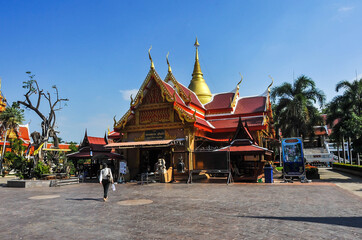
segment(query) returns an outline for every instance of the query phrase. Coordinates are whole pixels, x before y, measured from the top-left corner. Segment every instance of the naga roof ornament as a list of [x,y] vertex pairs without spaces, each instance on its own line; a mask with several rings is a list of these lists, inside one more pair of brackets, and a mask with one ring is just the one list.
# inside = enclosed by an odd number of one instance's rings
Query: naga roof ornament
[[272,78],[269,74],[269,79],[270,77],[272,81],[268,87],[268,89],[267,87],[269,94],[271,90],[270,89],[270,88],[273,84],[274,81],[273,76]]
[[151,62],[151,69],[154,69],[155,68],[154,65],[150,52],[152,48],[152,45],[151,45],[148,51],[149,58]]
[[167,63],[168,67],[168,72],[170,72],[171,74],[172,70],[168,59],[169,53],[168,51],[166,58]]

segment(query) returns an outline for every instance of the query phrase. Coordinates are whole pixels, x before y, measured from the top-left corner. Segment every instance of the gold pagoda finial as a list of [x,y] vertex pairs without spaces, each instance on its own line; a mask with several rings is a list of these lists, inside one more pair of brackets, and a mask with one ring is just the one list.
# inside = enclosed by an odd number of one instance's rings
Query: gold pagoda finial
[[269,78],[271,78],[272,82],[270,84],[267,89],[268,89],[268,92],[270,92],[270,88],[273,84],[274,80],[269,74]]
[[199,61],[198,50],[198,48],[200,45],[196,36],[196,40],[194,45],[196,49],[196,53],[195,60],[194,69],[192,75],[192,79],[188,87],[191,90],[196,94],[202,104],[206,104],[210,101],[212,96],[208,86],[207,85],[203,77],[203,73],[202,73]]
[[148,51],[150,62],[151,60],[151,69],[154,69],[155,68],[154,65],[150,52],[151,48],[152,50],[152,45],[151,45]]
[[200,45],[198,41],[197,36],[195,42],[194,46],[196,47],[196,51],[195,60],[199,60],[198,53],[198,48]]
[[198,41],[197,36],[196,39],[194,46],[197,48],[199,46],[201,45],[198,43]]
[[0,93],[1,91],[1,84],[2,78],[0,76]]
[[170,52],[168,52],[166,57],[168,68],[168,72],[170,72],[171,74],[172,70],[168,59],[169,53]]

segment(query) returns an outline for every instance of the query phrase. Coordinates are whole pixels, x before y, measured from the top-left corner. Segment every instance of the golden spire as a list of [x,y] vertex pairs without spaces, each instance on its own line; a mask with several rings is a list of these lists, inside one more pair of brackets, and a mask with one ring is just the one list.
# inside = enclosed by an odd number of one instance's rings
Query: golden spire
[[151,60],[151,69],[154,69],[155,68],[154,65],[150,52],[151,48],[152,50],[152,45],[151,45],[148,51],[150,62]]
[[166,58],[168,67],[168,72],[172,73],[170,72],[172,72],[170,64],[168,59],[169,53],[168,51]]
[[192,79],[188,87],[191,90],[197,95],[201,103],[204,104],[208,103],[211,99],[212,96],[208,86],[207,85],[203,77],[203,75],[199,62],[198,49],[199,45],[198,41],[197,37],[194,45],[196,49],[195,61],[194,68],[192,75]]

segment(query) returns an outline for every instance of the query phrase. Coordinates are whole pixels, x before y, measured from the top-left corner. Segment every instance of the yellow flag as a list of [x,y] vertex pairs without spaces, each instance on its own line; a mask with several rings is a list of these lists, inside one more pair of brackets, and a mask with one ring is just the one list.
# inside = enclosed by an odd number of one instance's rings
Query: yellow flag
[[38,153],[44,144],[43,142],[39,147],[39,148],[34,151],[34,155],[38,154]]

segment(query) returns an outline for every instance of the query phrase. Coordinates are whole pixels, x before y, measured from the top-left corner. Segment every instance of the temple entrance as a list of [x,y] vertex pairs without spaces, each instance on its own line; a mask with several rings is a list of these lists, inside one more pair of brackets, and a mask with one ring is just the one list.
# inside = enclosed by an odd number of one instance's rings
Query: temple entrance
[[171,158],[169,148],[143,148],[145,149],[140,149],[140,173],[153,172],[155,172],[155,165],[158,161],[159,158],[164,158],[164,159],[166,163],[166,168],[168,169],[171,165]]

